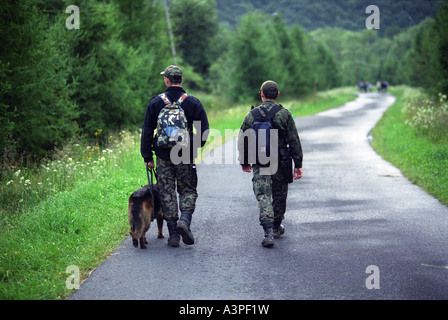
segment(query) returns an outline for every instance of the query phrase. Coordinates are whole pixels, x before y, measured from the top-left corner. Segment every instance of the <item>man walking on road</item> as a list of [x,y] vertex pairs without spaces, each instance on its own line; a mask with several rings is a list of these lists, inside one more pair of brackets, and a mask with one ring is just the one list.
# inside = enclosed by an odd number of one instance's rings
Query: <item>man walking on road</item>
[[[200,101],[196,98],[187,94],[181,86],[183,79],[183,72],[178,66],[169,66],[162,72],[167,89],[165,93],[152,98],[148,104],[141,138],[141,153],[145,164],[154,169],[153,150],[157,158],[157,164],[158,184],[160,191],[162,208],[169,232],[168,246],[179,247],[180,235],[185,244],[190,245],[194,244],[194,238],[190,227],[198,195],[197,190],[197,174],[194,160],[197,154],[197,148],[205,146],[209,125],[207,115]],[[200,135],[198,140],[193,136],[193,125],[196,129],[196,135]],[[194,141],[201,141],[197,147]],[[179,207],[181,213],[180,220],[178,212]],[[177,192],[179,196],[179,205],[177,198]],[[157,129],[156,137],[153,133]],[[179,151],[178,145],[182,145]]]
[[[302,167],[303,154],[300,139],[292,115],[288,110],[277,104],[276,100],[280,94],[278,85],[272,81],[265,81],[260,90],[262,104],[247,114],[242,125],[238,139],[239,160],[243,171],[249,173],[253,172],[253,189],[258,202],[260,223],[264,230],[264,238],[261,244],[265,247],[273,247],[274,239],[284,234],[285,228],[281,223],[285,216],[288,187],[288,183],[301,178],[303,174]],[[261,141],[267,137],[272,140],[265,143],[270,146],[271,159],[269,163],[262,162],[259,153],[265,151],[261,145]],[[270,122],[272,127],[267,134],[260,134],[261,128],[260,124]],[[253,142],[256,143],[256,158],[250,155]],[[251,141],[248,132],[254,132],[255,139]],[[296,168],[292,171],[292,162]]]

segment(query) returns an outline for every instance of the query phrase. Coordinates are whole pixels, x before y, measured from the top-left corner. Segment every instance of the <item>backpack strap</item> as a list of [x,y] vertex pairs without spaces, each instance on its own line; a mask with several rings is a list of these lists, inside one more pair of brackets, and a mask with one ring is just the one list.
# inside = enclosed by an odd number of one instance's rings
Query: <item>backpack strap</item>
[[[271,121],[275,116],[283,107],[280,105],[277,105],[273,106],[271,110],[268,112],[267,113],[267,118]],[[264,109],[263,111],[265,111]]]
[[166,105],[171,105],[171,103],[167,97],[165,93],[161,94],[160,96]]
[[188,94],[184,93],[179,99],[177,103],[180,105],[181,105],[184,100],[188,97]]
[[250,111],[252,114],[256,122],[257,121],[261,121],[263,117],[261,113],[259,108],[255,108]]
[[[275,104],[269,112],[264,108],[260,106],[257,108],[252,109],[251,112],[255,119],[255,121],[262,121],[264,117],[265,118],[272,122],[272,120],[275,116],[283,107],[280,105]],[[265,117],[262,115],[260,109],[262,109],[265,115]]]
[[[171,103],[169,99],[168,99],[166,94],[165,93],[161,93],[163,94],[160,94],[160,96],[164,102],[166,106],[167,105],[171,105]],[[182,102],[188,97],[188,94],[184,93],[179,99],[177,102],[179,105],[183,103]]]

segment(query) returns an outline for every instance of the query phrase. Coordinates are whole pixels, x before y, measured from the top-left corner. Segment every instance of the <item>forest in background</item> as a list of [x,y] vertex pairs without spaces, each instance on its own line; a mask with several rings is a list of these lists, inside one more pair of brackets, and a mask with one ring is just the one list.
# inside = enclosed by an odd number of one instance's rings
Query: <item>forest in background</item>
[[[434,95],[448,92],[448,34],[448,6],[446,1],[391,1],[379,1],[382,17],[380,30],[366,30],[366,1],[249,1],[171,0],[169,6],[177,62],[184,70],[187,88],[207,93],[226,101],[230,108],[234,103],[251,102],[257,97],[260,84],[267,79],[274,79],[280,84],[282,96],[299,98],[317,91],[343,86],[355,86],[360,81],[388,80],[391,85],[405,84],[424,88]],[[0,3],[1,28],[0,33],[0,145],[2,165],[9,165],[20,159],[31,161],[40,159],[56,148],[62,148],[68,139],[81,136],[102,141],[112,132],[141,127],[148,99],[165,89],[159,73],[174,61],[163,2],[155,0],[5,0]],[[65,8],[74,4],[80,9],[80,29],[67,29]]]
[[403,0],[377,0],[373,2],[369,0],[287,0],[270,1],[256,0],[217,0],[218,18],[222,24],[229,27],[237,25],[241,17],[250,11],[257,10],[268,14],[277,13],[282,15],[288,25],[299,23],[308,33],[320,28],[338,28],[353,31],[362,31],[365,27],[365,10],[370,5],[377,5],[381,10],[381,28],[378,32],[382,35],[392,36],[402,30],[418,24],[428,17],[434,17],[437,13],[438,5],[445,0],[419,0],[415,1]]

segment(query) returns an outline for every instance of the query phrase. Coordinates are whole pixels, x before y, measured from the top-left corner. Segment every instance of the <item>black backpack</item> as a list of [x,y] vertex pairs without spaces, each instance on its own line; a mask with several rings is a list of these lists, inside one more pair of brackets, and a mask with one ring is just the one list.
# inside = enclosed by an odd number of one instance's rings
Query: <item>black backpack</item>
[[[251,110],[251,112],[255,120],[252,127],[255,133],[256,149],[256,153],[255,157],[257,165],[267,165],[267,163],[261,163],[259,159],[269,159],[271,152],[271,129],[277,129],[272,121],[275,116],[283,107],[280,105],[274,105],[269,112],[262,106]],[[263,116],[260,109],[264,112],[265,116]],[[277,142],[280,144],[280,141]]]

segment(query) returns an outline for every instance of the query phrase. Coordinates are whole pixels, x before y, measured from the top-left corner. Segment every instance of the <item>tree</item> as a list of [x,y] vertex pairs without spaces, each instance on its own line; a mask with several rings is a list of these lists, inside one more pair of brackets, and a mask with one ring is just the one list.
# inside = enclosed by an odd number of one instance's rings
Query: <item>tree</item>
[[302,96],[312,92],[313,88],[312,73],[311,58],[307,49],[305,41],[307,41],[302,29],[299,25],[295,24],[290,31],[291,35],[291,40],[293,43],[293,48],[295,56],[294,62],[291,67],[291,74],[290,79],[294,81],[296,88],[294,88],[294,92],[296,96]]
[[266,44],[271,44],[273,40],[268,38],[265,29],[265,21],[266,17],[257,13],[251,13],[243,17],[237,29],[232,43],[231,60],[233,63],[232,91],[231,96],[235,99],[240,99],[246,97],[250,97],[255,99],[259,99],[259,88],[264,81],[271,79],[271,74],[272,64],[275,63],[276,51],[277,49]]
[[315,71],[315,82],[317,90],[325,90],[337,87],[341,85],[341,79],[340,72],[335,59],[332,53],[325,44],[321,43],[317,43],[313,55],[313,63]]
[[173,32],[176,38],[176,49],[181,52],[184,62],[192,66],[196,72],[202,75],[206,75],[211,64],[211,53],[214,40],[218,30],[218,23],[216,9],[216,4],[214,0],[173,0],[170,6],[170,14],[173,24]]
[[72,75],[74,82],[75,91],[72,96],[78,107],[79,112],[78,123],[81,131],[92,137],[97,130],[113,131],[140,125],[149,99],[163,89],[163,82],[159,74],[171,60],[164,16],[160,4],[153,7],[151,3],[142,0],[114,1],[115,5],[94,0],[80,0],[83,27],[78,31],[72,32],[71,44],[74,67]]
[[437,37],[434,31],[434,19],[426,19],[419,27],[416,32],[413,45],[410,54],[409,64],[410,80],[410,84],[414,86],[425,87],[425,88],[434,87],[437,82],[437,77],[436,70],[439,70],[438,62],[435,56],[437,43]]
[[437,35],[438,40],[436,50],[436,59],[437,59],[439,68],[438,75],[439,82],[438,83],[437,88],[441,93],[448,94],[448,58],[447,54],[448,50],[448,36],[446,30],[448,30],[448,3],[445,2],[441,4],[437,15],[435,19],[434,30]]
[[294,25],[290,31],[287,27],[280,14],[275,14],[272,18],[267,21],[268,40],[270,44],[270,49],[274,56],[270,64],[270,77],[276,80],[280,87],[282,95],[295,97],[302,96],[310,91],[312,87],[312,80],[310,75],[309,60],[305,49],[303,33],[299,25]]
[[68,55],[66,54],[67,46],[61,26],[52,26],[47,16],[40,14],[35,1],[30,0],[22,1],[9,1],[1,1],[0,10],[1,19],[4,25],[0,32],[2,43],[0,50],[0,67],[2,71],[1,82],[1,102],[0,106],[1,118],[1,136],[0,149],[4,157],[12,154],[5,155],[5,144],[12,144],[9,148],[9,153],[16,152],[32,159],[41,157],[73,135],[76,129],[74,104],[70,100],[71,89],[67,81],[69,71],[71,67]]

